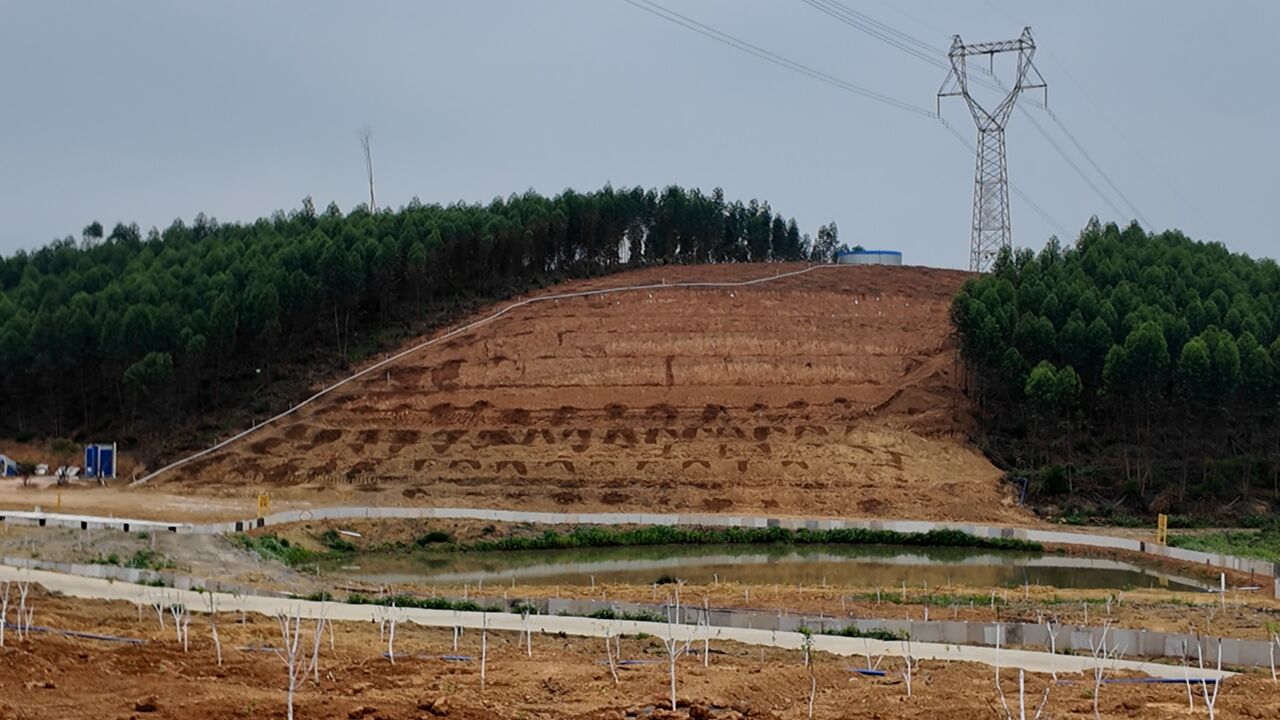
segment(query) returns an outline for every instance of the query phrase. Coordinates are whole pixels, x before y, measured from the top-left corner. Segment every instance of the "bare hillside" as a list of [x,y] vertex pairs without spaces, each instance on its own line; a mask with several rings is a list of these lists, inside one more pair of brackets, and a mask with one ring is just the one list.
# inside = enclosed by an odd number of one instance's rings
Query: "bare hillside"
[[[733,289],[660,289],[545,302],[522,307],[481,328],[405,358],[220,451],[158,479],[170,491],[178,484],[201,493],[230,494],[264,487],[309,499],[356,494],[369,503],[447,504],[531,509],[692,511],[1001,520],[1021,518],[997,485],[998,471],[964,441],[968,420],[956,384],[947,308],[965,273],[920,268],[823,267],[799,276]],[[548,293],[646,283],[745,280],[803,266],[720,265],[653,268],[556,288]]]

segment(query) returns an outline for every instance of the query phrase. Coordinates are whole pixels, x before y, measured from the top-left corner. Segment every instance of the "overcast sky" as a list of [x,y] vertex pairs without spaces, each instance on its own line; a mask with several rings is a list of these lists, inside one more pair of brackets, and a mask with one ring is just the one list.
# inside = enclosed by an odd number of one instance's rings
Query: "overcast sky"
[[[619,0],[478,0],[378,2],[73,2],[0,0],[0,44],[4,105],[0,120],[0,253],[35,247],[96,221],[162,227],[202,211],[223,221],[247,220],[297,206],[304,195],[348,209],[367,199],[357,130],[372,127],[379,205],[401,206],[416,195],[425,202],[480,201],[532,188],[544,193],[629,185],[723,187],[729,198],[764,198],[808,232],[834,219],[844,242],[904,250],[907,263],[962,267],[967,263],[974,158],[941,124],[781,69],[655,17]],[[944,51],[956,32],[967,42],[1012,39],[1029,24],[1040,48],[1035,61],[1050,86],[1049,107],[1155,229],[1173,228],[1255,255],[1278,256],[1275,209],[1280,196],[1280,105],[1273,43],[1280,28],[1280,4],[1269,0],[1077,2],[842,0],[847,5]],[[797,0],[656,0],[690,17],[824,72],[930,110],[945,72],[838,22]],[[1013,116],[1007,138],[1010,178],[1073,238],[1091,214],[1124,222],[1134,215],[1044,112],[1031,108],[1032,116],[1126,214],[1118,217],[1020,113]],[[1038,249],[1056,229],[1014,196],[1014,243]],[[943,115],[971,140],[976,132],[960,100],[943,103]]]

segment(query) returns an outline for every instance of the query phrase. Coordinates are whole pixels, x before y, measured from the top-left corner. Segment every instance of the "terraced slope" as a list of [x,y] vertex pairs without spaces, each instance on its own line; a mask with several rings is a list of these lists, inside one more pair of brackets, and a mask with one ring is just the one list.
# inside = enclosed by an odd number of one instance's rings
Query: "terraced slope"
[[[362,501],[577,510],[599,509],[1014,520],[1022,517],[998,485],[998,471],[964,441],[969,420],[959,391],[948,314],[949,299],[966,277],[962,272],[918,268],[823,267],[802,275],[740,288],[646,290],[533,304],[360,379],[280,422],[157,480],[171,491],[177,483],[199,492],[224,494],[268,488],[313,499],[357,493]],[[647,283],[743,280],[804,267],[741,265],[652,268],[552,289],[549,293]]]

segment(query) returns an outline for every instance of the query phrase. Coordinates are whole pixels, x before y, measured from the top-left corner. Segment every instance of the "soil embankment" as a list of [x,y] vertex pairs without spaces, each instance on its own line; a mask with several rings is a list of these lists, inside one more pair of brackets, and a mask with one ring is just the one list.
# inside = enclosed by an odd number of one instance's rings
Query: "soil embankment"
[[[159,490],[231,496],[269,490],[277,497],[318,503],[402,503],[535,509],[798,514],[1001,521],[1026,520],[998,483],[999,472],[965,440],[970,423],[958,384],[947,308],[966,273],[921,268],[823,267],[802,275],[739,288],[643,290],[531,304],[349,384],[294,414],[208,456],[156,479]],[[668,266],[561,286],[550,293],[649,283],[746,280],[803,266]]]

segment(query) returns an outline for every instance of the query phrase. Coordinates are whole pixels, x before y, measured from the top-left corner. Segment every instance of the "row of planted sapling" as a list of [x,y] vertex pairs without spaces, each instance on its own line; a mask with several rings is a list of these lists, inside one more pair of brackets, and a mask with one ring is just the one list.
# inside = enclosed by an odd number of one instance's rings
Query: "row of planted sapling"
[[[321,664],[326,644],[330,656],[335,656],[337,641],[326,603],[311,608],[305,620],[301,600],[291,611],[276,616],[280,643],[236,648],[244,652],[271,652],[283,665],[288,716],[292,719],[295,694],[305,682],[321,685]],[[683,659],[697,655],[704,669],[712,666],[712,640],[719,642],[719,630],[707,624],[709,601],[705,596],[693,604],[685,602],[680,583],[671,588],[665,631],[660,639],[669,678],[670,704],[675,709]],[[203,606],[195,609],[177,601],[168,590],[141,591],[136,599],[138,623],[144,623],[147,611],[152,612],[163,637],[169,637],[182,652],[190,652],[193,609],[204,616],[215,664],[224,664],[217,596],[209,593]],[[1039,697],[1027,697],[1025,672],[1019,669],[1017,696],[1002,683],[1000,654],[1003,634],[997,625],[994,697],[999,703],[998,715],[1009,720],[1044,717],[1053,685],[1047,685]],[[865,640],[865,667],[851,669],[856,677],[879,674],[898,678],[907,702],[916,694],[924,663],[916,656],[910,638],[901,638],[897,662],[881,670],[885,655],[873,659],[870,641]],[[392,665],[422,657],[397,647],[408,612],[392,603],[372,608],[378,630],[378,655]],[[1212,647],[1195,646],[1195,674],[1191,665],[1192,651],[1184,653],[1184,674],[1190,711],[1200,704],[1212,719],[1221,684],[1203,677],[1206,655],[1212,655]],[[480,612],[478,656],[459,656],[464,643],[464,613],[454,610],[452,626],[452,655],[442,656],[449,661],[478,662],[481,692],[487,687],[490,659],[491,614]],[[1094,662],[1090,677],[1095,717],[1101,717],[1098,704],[1108,670],[1113,671],[1127,649],[1108,640],[1110,624],[1105,624],[1099,637],[1089,642]],[[0,608],[6,621],[12,610],[20,637],[25,639],[31,631],[34,611],[28,582],[0,584]],[[623,658],[621,626],[603,620],[594,630],[603,640],[604,656],[600,664],[607,667],[614,686],[625,688],[622,671],[633,664]],[[808,714],[811,718],[820,680],[813,666],[821,655],[815,646],[821,642],[808,630],[802,628],[798,661],[806,670]],[[515,645],[525,660],[534,661],[534,608],[525,605],[519,614],[520,628]],[[692,624],[681,610],[691,605],[701,611]],[[1048,620],[1052,638],[1061,628]],[[1280,634],[1273,633],[1274,645],[1280,649]],[[1273,663],[1272,680],[1280,686]],[[1217,666],[1221,669],[1221,648],[1219,644]],[[645,653],[655,647],[645,640]],[[247,620],[242,610],[239,619],[242,626]],[[1067,682],[1053,674],[1053,683]]]

